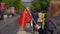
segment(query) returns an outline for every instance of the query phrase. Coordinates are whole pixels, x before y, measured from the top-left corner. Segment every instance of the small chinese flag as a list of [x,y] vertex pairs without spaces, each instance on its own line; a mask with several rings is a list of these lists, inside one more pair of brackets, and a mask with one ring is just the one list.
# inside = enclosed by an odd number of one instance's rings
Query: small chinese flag
[[17,21],[20,26],[24,29],[26,25],[32,18],[28,10],[26,9],[25,9],[22,14],[18,19]]

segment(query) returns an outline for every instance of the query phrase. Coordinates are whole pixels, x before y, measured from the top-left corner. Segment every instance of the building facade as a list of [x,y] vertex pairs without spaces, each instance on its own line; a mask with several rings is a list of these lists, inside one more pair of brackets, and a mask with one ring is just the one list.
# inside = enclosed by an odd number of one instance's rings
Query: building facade
[[22,0],[24,6],[25,4],[26,7],[30,7],[31,6],[31,2],[34,0]]

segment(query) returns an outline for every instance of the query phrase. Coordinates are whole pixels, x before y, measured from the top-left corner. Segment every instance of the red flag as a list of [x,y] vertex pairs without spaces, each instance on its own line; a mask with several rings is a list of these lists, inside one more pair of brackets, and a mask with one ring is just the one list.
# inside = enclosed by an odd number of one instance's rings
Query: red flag
[[26,9],[25,9],[22,14],[18,19],[17,21],[19,25],[23,28],[25,28],[26,25],[32,18],[28,10]]

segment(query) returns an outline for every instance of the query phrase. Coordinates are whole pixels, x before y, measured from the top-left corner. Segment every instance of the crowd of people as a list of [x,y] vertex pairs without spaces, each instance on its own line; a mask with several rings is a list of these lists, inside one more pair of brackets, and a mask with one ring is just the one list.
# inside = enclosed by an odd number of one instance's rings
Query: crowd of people
[[[14,16],[18,14],[20,14],[21,11],[19,10],[15,10],[15,8],[13,7],[9,8],[4,8],[4,9],[3,11],[0,7],[0,20],[3,20],[4,18],[5,17],[10,17]],[[4,16],[5,14],[6,16]]]
[[[57,24],[59,24],[59,22],[57,21],[58,18],[60,20],[60,18],[56,16],[60,16],[60,13],[57,12],[55,13],[53,10],[54,13],[53,13],[53,16],[51,16],[51,14],[52,12],[50,11],[51,13],[49,13],[49,11],[48,11],[48,7],[46,7],[40,10],[38,8],[33,10],[33,12],[32,12],[32,16],[34,20],[33,20],[33,23],[32,24],[33,24],[33,31],[35,32],[35,31],[38,31],[39,34],[60,34],[60,31],[59,31],[60,29],[59,29]],[[56,15],[56,13],[59,13]],[[44,16],[43,15],[44,15]],[[54,15],[55,15],[55,16]],[[43,17],[42,17],[43,16]],[[55,17],[56,17],[56,18]],[[43,19],[44,19],[44,20]],[[44,25],[44,26],[43,26]]]

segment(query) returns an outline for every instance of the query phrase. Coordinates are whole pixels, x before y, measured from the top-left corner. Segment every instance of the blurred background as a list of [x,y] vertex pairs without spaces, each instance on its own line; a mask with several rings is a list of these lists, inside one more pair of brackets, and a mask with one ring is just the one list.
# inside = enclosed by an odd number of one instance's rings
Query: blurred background
[[[0,34],[25,34],[26,33],[26,34],[33,34],[31,33],[31,27],[30,27],[30,24],[27,24],[28,26],[27,25],[25,30],[21,30],[20,26],[18,24],[17,21],[16,21],[18,17],[21,15],[22,12],[23,12],[23,10],[27,7],[29,7],[29,10],[32,12],[33,12],[33,10],[38,8],[40,11],[41,9],[46,8],[48,7],[48,11],[51,11],[52,10],[52,11],[58,11],[58,9],[60,9],[59,7],[60,7],[60,0],[0,0]],[[53,9],[51,9],[53,7]],[[55,7],[54,7],[55,6]],[[59,6],[59,7],[58,6]],[[54,9],[55,8],[55,9]],[[24,32],[24,33],[23,33]]]

